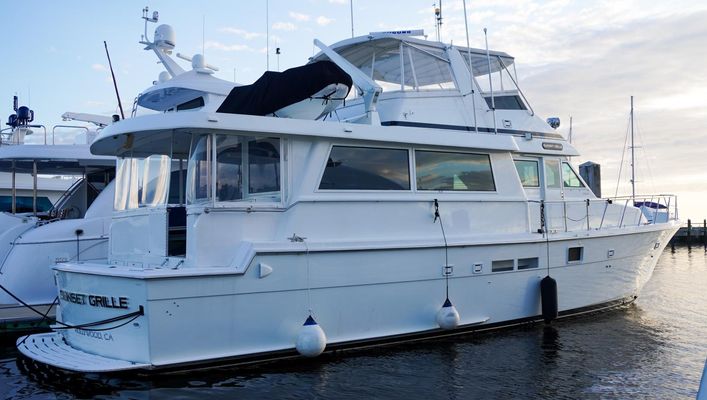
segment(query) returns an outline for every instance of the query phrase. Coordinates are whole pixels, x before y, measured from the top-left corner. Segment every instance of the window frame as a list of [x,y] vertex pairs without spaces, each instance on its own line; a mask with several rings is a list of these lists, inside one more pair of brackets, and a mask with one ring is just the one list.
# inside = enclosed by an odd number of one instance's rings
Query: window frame
[[[540,189],[542,185],[540,162],[542,160],[535,158],[536,159],[526,158],[513,158],[514,167],[516,171],[516,174],[519,178],[520,183],[522,188],[527,189]],[[535,163],[537,175],[538,184],[535,186],[527,186],[523,185],[522,179],[521,179],[516,166],[517,161],[527,162],[531,162]]]
[[[288,147],[291,141],[281,135],[261,134],[233,134],[210,131],[205,133],[192,132],[192,142],[195,137],[203,136],[210,136],[212,141],[210,167],[212,171],[211,176],[210,198],[201,201],[189,203],[187,197],[190,183],[188,178],[184,189],[185,203],[186,207],[194,207],[228,209],[239,209],[262,208],[269,209],[276,208],[280,209],[284,208],[288,175]],[[236,200],[217,200],[217,164],[218,152],[216,140],[219,135],[226,136],[235,136],[254,140],[271,138],[279,140],[279,159],[280,167],[279,180],[280,190],[273,192],[263,192]],[[190,150],[186,159],[187,163],[187,168],[184,173],[187,174],[192,153],[192,149],[190,145]],[[277,199],[270,195],[280,193]],[[248,145],[243,147],[247,153]],[[241,164],[245,161],[241,159]],[[245,163],[248,160],[246,156]],[[247,178],[243,180],[247,182]]]
[[[542,157],[543,166],[543,170],[544,186],[546,190],[563,190],[562,166],[562,160],[558,158],[552,157]],[[551,169],[547,167],[548,162],[556,162],[558,166],[557,171],[557,186],[549,186],[548,171]]]
[[[498,188],[491,158],[491,153],[482,153],[444,149],[434,149],[426,147],[414,147],[412,150],[412,166],[414,173],[414,192],[417,193],[458,193],[466,194],[473,193],[481,194],[494,193],[498,193]],[[445,190],[423,189],[419,189],[417,183],[416,154],[417,151],[421,151],[443,153],[466,154],[485,156],[488,158],[493,186],[493,190]]]
[[[565,161],[561,161],[561,175],[562,185],[564,189],[575,189],[573,190],[581,189],[585,189],[586,185],[579,174],[574,170],[569,162]],[[567,166],[577,179],[580,185],[578,186],[565,186],[565,180],[564,165],[568,165]]]
[[[372,145],[359,145],[347,143],[339,143],[333,142],[329,144],[323,164],[320,165],[318,178],[315,184],[315,193],[412,193],[414,186],[414,164],[412,147],[408,146],[403,147],[380,145],[382,146]],[[403,150],[407,152],[407,162],[409,185],[409,189],[324,189],[320,188],[323,177],[324,176],[330,155],[334,147],[365,148],[376,149]]]

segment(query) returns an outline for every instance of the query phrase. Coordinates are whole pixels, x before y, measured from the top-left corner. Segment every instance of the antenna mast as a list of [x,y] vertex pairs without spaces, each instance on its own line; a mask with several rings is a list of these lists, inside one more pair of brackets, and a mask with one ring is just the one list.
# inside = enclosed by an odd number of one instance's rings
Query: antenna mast
[[493,118],[494,134],[498,134],[497,128],[496,117],[496,111],[494,93],[492,80],[490,54],[488,44],[487,31],[487,27],[482,30],[484,31],[486,51],[488,71],[489,77],[489,81],[491,96],[491,109],[493,114]]
[[442,41],[441,36],[442,14],[442,1],[440,0],[439,5],[439,7],[435,7],[435,21],[436,29],[437,41]]
[[635,150],[634,141],[634,113],[633,96],[630,97],[631,108],[630,115],[631,137],[631,177],[632,195],[632,199],[635,203],[635,153],[634,148]]
[[266,53],[266,70],[269,71],[269,0],[266,0]]
[[353,7],[353,0],[350,0],[350,10],[351,28],[351,36],[353,39],[354,35],[354,26]]
[[122,120],[123,119],[125,119],[124,113],[117,86],[117,84],[109,53],[108,50],[106,41],[104,41],[104,45],[109,64],[110,69],[113,82],[120,111]]
[[469,76],[471,88],[472,102],[475,132],[478,133],[478,127],[476,115],[475,98],[475,84],[473,76],[471,56],[471,52],[468,26],[466,4],[466,0],[463,0],[463,5],[464,17],[466,36],[467,54],[468,62]]

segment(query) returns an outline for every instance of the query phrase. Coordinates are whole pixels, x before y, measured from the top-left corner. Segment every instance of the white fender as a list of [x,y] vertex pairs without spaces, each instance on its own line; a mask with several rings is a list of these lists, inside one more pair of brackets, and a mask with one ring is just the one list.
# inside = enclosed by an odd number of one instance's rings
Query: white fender
[[315,357],[319,355],[324,351],[326,344],[326,335],[322,329],[310,315],[300,329],[296,342],[296,350],[302,355],[306,357]]
[[460,319],[459,313],[449,300],[450,299],[446,299],[441,309],[437,312],[436,317],[436,321],[440,328],[447,330],[456,328],[459,325]]

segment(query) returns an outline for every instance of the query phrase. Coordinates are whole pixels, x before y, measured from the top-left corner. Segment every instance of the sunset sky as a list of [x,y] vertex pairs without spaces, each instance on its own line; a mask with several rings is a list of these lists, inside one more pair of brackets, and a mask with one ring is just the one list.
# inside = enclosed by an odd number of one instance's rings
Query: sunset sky
[[[483,27],[489,28],[489,47],[515,56],[520,85],[536,112],[544,118],[557,115],[563,121],[559,131],[566,135],[572,115],[574,143],[583,155],[572,160],[576,165],[589,159],[602,165],[603,196],[614,195],[628,121],[630,95],[635,97],[637,138],[638,193],[677,193],[682,219],[707,219],[707,149],[704,143],[707,133],[707,3],[692,1],[585,1],[485,0],[467,2],[471,47],[483,47]],[[267,25],[265,0],[192,2],[178,1],[51,2],[30,0],[21,3],[2,1],[3,61],[0,68],[0,116],[10,115],[12,94],[36,111],[38,122],[48,125],[58,123],[64,110],[112,115],[117,108],[102,41],[108,42],[124,107],[128,112],[136,95],[149,86],[162,70],[153,54],[143,51],[138,42],[143,31],[142,8],[146,5],[160,12],[160,22],[172,25],[177,32],[177,51],[190,55],[204,51],[207,62],[220,67],[217,77],[251,84],[266,68],[266,25],[270,27],[270,70],[279,67],[274,48],[281,47],[280,69],[303,65],[315,51],[312,41],[316,37],[328,45],[351,36],[350,4],[349,0],[269,0],[269,21]],[[434,39],[433,0],[395,1],[352,0],[355,35],[390,29],[423,29]],[[443,0],[442,40],[462,45],[466,43],[461,1]],[[624,166],[618,194],[629,194],[628,167]],[[155,24],[147,27],[151,38]]]

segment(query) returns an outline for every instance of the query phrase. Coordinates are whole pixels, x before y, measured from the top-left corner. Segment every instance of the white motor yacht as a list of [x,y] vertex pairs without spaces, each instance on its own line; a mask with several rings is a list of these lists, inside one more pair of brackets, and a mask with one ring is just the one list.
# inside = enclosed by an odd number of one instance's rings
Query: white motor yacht
[[[111,118],[86,114],[64,113],[63,119],[93,123],[96,128],[90,129],[82,125],[55,125],[48,131],[45,126],[34,123],[34,112],[27,107],[18,107],[15,96],[14,107],[16,113],[11,115],[8,122],[9,128],[2,132],[0,144],[0,170],[7,178],[6,194],[3,198],[6,209],[0,213],[0,332],[20,330],[34,327],[55,315],[53,305],[57,296],[51,267],[59,262],[81,259],[98,260],[106,258],[113,192],[111,182],[114,175],[115,157],[91,155],[89,147],[98,130],[110,123]],[[29,141],[30,135],[40,137]]]
[[[213,77],[200,55],[192,58],[193,70],[167,77],[141,95],[137,102],[163,113],[126,119],[104,129],[90,147],[93,153],[119,157],[108,262],[72,261],[54,266],[61,308],[53,332],[19,338],[18,349],[34,361],[73,371],[98,372],[184,368],[207,363],[233,363],[281,357],[316,356],[323,352],[433,336],[457,334],[596,311],[633,301],[651,276],[658,257],[679,225],[673,196],[652,197],[664,207],[667,217],[648,221],[632,200],[597,199],[567,160],[578,151],[535,113],[516,83],[514,58],[507,54],[423,40],[397,32],[355,37],[330,46],[314,41],[321,50],[307,65],[280,73],[268,72],[253,85],[239,86]],[[170,69],[173,31],[165,25],[158,27],[154,41],[145,43]],[[186,165],[186,184],[174,185],[174,164]],[[170,199],[169,191],[178,185],[186,200],[184,207]],[[357,91],[344,102],[350,84]]]

